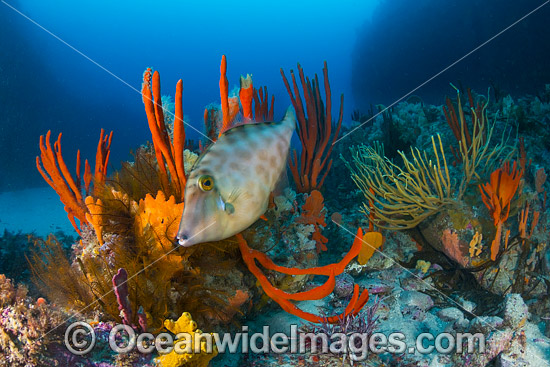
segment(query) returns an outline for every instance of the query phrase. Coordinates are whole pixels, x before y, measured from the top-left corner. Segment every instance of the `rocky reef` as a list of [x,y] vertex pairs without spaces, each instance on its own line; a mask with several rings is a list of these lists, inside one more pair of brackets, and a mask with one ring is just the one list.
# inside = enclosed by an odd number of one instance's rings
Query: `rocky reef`
[[[389,108],[379,106],[365,114],[354,112],[351,124],[343,124],[343,97],[334,123],[327,64],[323,65],[324,100],[316,77],[308,79],[298,64],[298,80],[292,70],[290,80],[281,72],[297,117],[300,148],[291,152],[289,163],[293,184],[272,194],[265,215],[237,236],[189,247],[178,246],[175,239],[185,202],[185,186],[198,157],[226,131],[238,126],[273,120],[273,97],[270,104],[266,88],[254,88],[251,77],[242,77],[236,93],[230,93],[226,75],[227,61],[223,56],[220,79],[220,105],[212,104],[205,109],[205,138],[198,143],[186,141],[182,103],[182,82],[177,82],[174,100],[161,97],[159,73],[148,69],[144,72],[142,94],[152,141],[138,148],[117,172],[107,173],[112,135],[101,130],[94,168],[77,153],[75,173],[69,172],[61,148],[61,133],[52,145],[50,132],[40,138],[37,169],[60,197],[79,238],[67,246],[67,238],[6,236],[1,269],[16,280],[0,277],[1,325],[0,346],[6,365],[169,366],[279,365],[468,366],[542,366],[550,359],[549,272],[547,188],[550,86],[536,96],[492,98],[458,87],[439,106],[427,105],[417,96]],[[271,326],[271,333],[286,332],[292,323],[305,333],[349,336],[360,332],[368,338],[398,332],[404,334],[404,350],[371,352],[360,362],[360,352],[332,345],[330,353],[294,353],[224,354],[200,344],[197,353],[114,353],[109,346],[109,334],[119,323],[139,333],[164,333],[181,343],[186,332],[194,343],[203,332],[212,337],[248,328],[249,332],[261,332],[264,325]],[[86,356],[71,355],[63,344],[63,331],[75,320],[90,324],[99,342]],[[455,336],[459,334],[482,335],[474,351],[466,350],[471,340],[464,340],[445,354],[414,342],[424,333]],[[34,286],[32,295],[14,281],[28,281],[28,275],[17,276],[6,257],[15,257],[18,251],[28,258]],[[130,342],[124,335],[116,340]]]

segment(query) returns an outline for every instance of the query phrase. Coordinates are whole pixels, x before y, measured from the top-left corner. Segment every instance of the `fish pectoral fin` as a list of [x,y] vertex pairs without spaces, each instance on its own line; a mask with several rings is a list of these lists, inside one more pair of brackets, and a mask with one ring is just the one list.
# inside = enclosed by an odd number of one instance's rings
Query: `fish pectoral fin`
[[226,201],[234,202],[238,199],[241,194],[241,190],[239,188],[235,188],[229,195],[228,200]]
[[233,214],[235,212],[235,208],[234,208],[233,204],[229,203],[225,203],[225,211],[229,214]]
[[235,208],[233,204],[230,203],[225,201],[221,195],[218,195],[217,205],[218,205],[219,210],[224,211],[229,214],[233,214],[235,212]]

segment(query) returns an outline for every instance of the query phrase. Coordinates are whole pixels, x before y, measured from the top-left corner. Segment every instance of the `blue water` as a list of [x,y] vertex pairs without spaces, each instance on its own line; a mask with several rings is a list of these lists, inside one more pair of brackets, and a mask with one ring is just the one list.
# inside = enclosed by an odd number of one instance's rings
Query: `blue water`
[[[204,105],[219,101],[219,66],[222,54],[227,55],[230,87],[237,86],[240,74],[252,73],[256,86],[267,85],[276,98],[276,120],[290,103],[279,72],[281,67],[288,73],[299,61],[309,76],[321,72],[323,60],[328,61],[334,104],[340,92],[345,94],[344,124],[348,123],[351,112],[358,107],[364,111],[372,104],[389,104],[429,79],[539,5],[543,1],[404,1],[353,0],[337,1],[207,2],[169,1],[76,1],[9,0],[0,4],[0,173],[0,190],[11,190],[44,184],[34,167],[39,135],[51,129],[54,134],[64,132],[63,147],[68,163],[72,168],[76,149],[81,149],[84,157],[93,158],[100,127],[115,131],[110,162],[114,167],[129,157],[127,152],[150,138],[140,94],[141,77],[145,67],[152,67],[161,73],[163,94],[173,94],[176,81],[182,77],[184,84],[184,112],[193,126],[202,131]],[[463,83],[483,91],[494,82],[509,92],[531,92],[540,89],[550,76],[547,60],[550,53],[549,31],[546,25],[550,10],[545,7],[415,92],[432,103],[441,103],[449,82]],[[188,128],[188,138],[197,136]]]
[[[322,4],[317,1],[280,1],[268,3],[251,1],[238,3],[221,1],[198,2],[164,1],[58,1],[52,2],[7,0],[9,4],[36,22],[36,25],[4,4],[0,6],[2,54],[0,58],[2,87],[0,102],[4,111],[9,110],[0,117],[3,131],[0,171],[10,171],[10,177],[1,178],[0,187],[14,189],[21,185],[44,184],[34,167],[34,157],[38,151],[38,137],[49,129],[54,133],[64,132],[63,145],[67,160],[80,147],[85,157],[93,157],[100,127],[115,131],[111,161],[115,165],[128,157],[128,151],[150,138],[140,94],[133,89],[141,90],[142,73],[148,66],[160,71],[163,94],[174,94],[176,81],[182,77],[184,85],[184,112],[193,126],[202,131],[204,106],[212,102],[219,102],[219,67],[222,54],[227,55],[230,89],[239,84],[239,74],[253,73],[255,85],[267,85],[270,93],[276,96],[276,119],[290,103],[279,72],[281,67],[288,73],[299,61],[309,75],[322,72],[323,61],[327,59],[334,94],[346,93],[346,111],[352,111],[351,75],[352,55],[356,34],[371,12],[376,1],[347,1]],[[197,135],[187,128],[188,136]]]

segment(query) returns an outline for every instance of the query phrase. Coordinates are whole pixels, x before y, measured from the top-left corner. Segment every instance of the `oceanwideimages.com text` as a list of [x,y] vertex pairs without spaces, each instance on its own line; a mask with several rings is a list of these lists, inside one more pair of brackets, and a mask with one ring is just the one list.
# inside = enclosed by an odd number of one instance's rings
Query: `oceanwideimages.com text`
[[[335,333],[331,334],[304,332],[298,330],[298,325],[290,325],[288,333],[277,332],[271,334],[269,326],[264,326],[262,332],[249,333],[248,326],[243,326],[240,332],[232,333],[180,333],[176,335],[161,333],[156,336],[150,333],[138,333],[129,326],[120,324],[113,327],[109,333],[109,346],[116,353],[126,353],[135,350],[145,354],[155,352],[166,354],[171,352],[182,353],[211,353],[215,350],[219,353],[269,353],[282,354],[286,353],[345,354],[354,360],[361,361],[367,358],[370,353],[390,353],[394,354],[413,353],[428,354],[435,352],[442,354],[461,353],[483,353],[485,349],[485,336],[480,333],[475,334],[465,333],[441,333],[436,335],[429,333],[419,333],[411,345],[403,332],[365,334],[361,333]],[[70,352],[82,356],[92,351],[97,339],[93,327],[83,322],[75,322],[68,327],[65,334],[65,343]]]

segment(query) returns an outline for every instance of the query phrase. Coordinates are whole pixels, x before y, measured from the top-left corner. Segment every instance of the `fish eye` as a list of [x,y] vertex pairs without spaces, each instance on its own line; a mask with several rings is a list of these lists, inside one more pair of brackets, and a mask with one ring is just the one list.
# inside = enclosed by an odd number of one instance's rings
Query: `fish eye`
[[200,189],[203,191],[209,191],[213,189],[214,185],[214,180],[211,176],[207,175],[204,175],[200,177],[198,181]]

